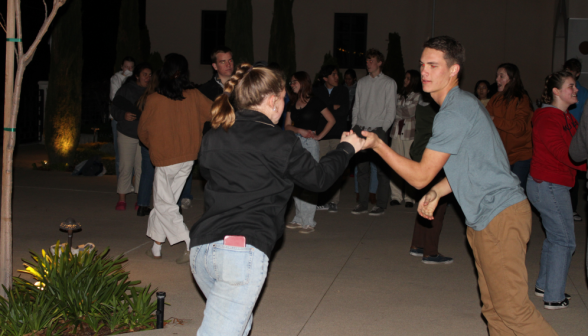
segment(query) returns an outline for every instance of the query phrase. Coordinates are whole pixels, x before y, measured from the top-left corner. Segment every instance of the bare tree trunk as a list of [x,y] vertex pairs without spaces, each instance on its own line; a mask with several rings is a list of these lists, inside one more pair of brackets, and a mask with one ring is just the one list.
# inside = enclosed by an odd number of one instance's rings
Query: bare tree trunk
[[[42,38],[48,29],[58,10],[68,0],[53,0],[53,7],[51,12],[46,18],[33,43],[25,54],[23,49],[20,4],[20,0],[7,0],[7,25],[6,29],[7,39],[13,39],[13,41],[7,41],[6,62],[5,90],[3,156],[1,207],[0,236],[0,284],[10,290],[12,283],[12,181],[13,155],[16,137],[15,129],[19,107],[22,81],[25,69],[32,59],[37,48]],[[17,58],[17,67],[16,78],[14,74],[14,58],[15,48],[14,43],[18,43]],[[7,294],[0,290],[2,296],[6,298]],[[15,22],[17,33],[15,41]]]
[[[10,289],[12,281],[12,218],[11,209],[12,173],[11,169],[12,165],[12,155],[8,156],[8,150],[7,145],[11,136],[14,136],[14,132],[8,132],[5,127],[4,133],[3,142],[4,147],[3,156],[2,187],[1,209],[0,230],[0,283]],[[4,124],[6,128],[10,124],[10,110],[12,106],[12,99],[14,79],[15,41],[8,41],[15,38],[15,0],[7,0],[6,35],[6,53],[5,76],[5,100],[4,109],[5,113]],[[6,299],[6,293],[0,291],[2,296]]]

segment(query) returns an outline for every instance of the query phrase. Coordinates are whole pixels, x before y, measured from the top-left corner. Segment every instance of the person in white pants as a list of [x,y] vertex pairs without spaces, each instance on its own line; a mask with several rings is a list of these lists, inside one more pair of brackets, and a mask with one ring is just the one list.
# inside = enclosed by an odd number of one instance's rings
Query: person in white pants
[[147,235],[156,242],[164,242],[167,238],[171,246],[182,241],[186,242],[189,249],[189,231],[183,220],[183,216],[179,212],[177,202],[193,166],[193,160],[164,167],[156,167],[153,187],[154,195],[154,208],[150,213],[148,224]]
[[189,79],[188,63],[184,56],[172,53],[166,56],[164,64],[159,74],[159,82],[156,92],[148,96],[139,124],[138,134],[141,141],[149,150],[150,157],[155,169],[153,189],[154,197],[154,207],[149,216],[147,235],[154,240],[153,246],[145,252],[152,258],[158,259],[162,257],[161,244],[168,240],[171,245],[184,241],[187,248],[175,262],[180,263],[189,262],[189,251],[190,241],[188,228],[184,222],[178,204],[179,198],[199,152],[204,123],[211,120],[211,108],[212,102],[196,89]]

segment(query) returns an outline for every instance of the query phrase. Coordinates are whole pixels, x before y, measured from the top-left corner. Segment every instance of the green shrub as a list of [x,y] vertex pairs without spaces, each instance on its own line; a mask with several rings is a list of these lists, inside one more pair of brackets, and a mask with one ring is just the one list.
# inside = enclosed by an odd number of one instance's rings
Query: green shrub
[[92,328],[97,327],[101,318],[102,303],[108,303],[112,297],[123,299],[128,288],[139,283],[139,281],[132,282],[128,280],[128,273],[123,270],[121,264],[128,260],[121,255],[115,258],[107,258],[108,249],[100,254],[95,250],[91,251],[83,250],[77,255],[72,255],[68,247],[53,255],[47,254],[43,251],[41,256],[31,252],[34,262],[25,262],[26,270],[21,272],[30,274],[44,286],[44,292],[59,303],[66,319],[78,327],[81,322],[85,322]]
[[131,311],[129,322],[130,330],[133,331],[137,328],[155,322],[155,318],[153,314],[157,307],[157,302],[155,301],[151,302],[153,295],[156,291],[156,289],[150,292],[150,285],[144,288],[131,287],[130,289],[131,295],[126,296],[127,303],[130,305]]
[[52,330],[56,325],[62,314],[60,307],[51,296],[33,286],[31,288],[20,286],[15,286],[12,290],[8,291],[4,286],[2,286],[9,299],[0,298],[0,335],[22,335],[47,329]]
[[94,333],[103,332],[105,326],[113,333],[120,333],[122,328],[131,331],[153,329],[155,320],[154,313],[157,303],[152,297],[156,290],[150,291],[151,286],[144,287],[135,287],[141,281],[128,281],[129,272],[124,271],[122,264],[128,260],[121,255],[114,258],[107,257],[108,249],[101,253],[96,251],[82,250],[75,256],[67,246],[59,248],[54,255],[43,250],[40,255],[30,251],[33,261],[24,261],[26,269],[19,271],[32,275],[36,283],[17,277],[13,277],[13,288],[8,292],[8,300],[0,299],[0,336],[9,335],[22,335],[44,330],[46,335],[61,334],[69,325],[74,334],[80,328],[86,330],[91,329]]

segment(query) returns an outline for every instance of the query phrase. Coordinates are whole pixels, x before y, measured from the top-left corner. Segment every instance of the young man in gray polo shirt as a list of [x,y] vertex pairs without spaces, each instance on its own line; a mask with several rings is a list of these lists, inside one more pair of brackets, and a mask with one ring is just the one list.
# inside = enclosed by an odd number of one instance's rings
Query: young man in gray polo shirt
[[368,139],[364,148],[372,148],[402,177],[409,183],[419,189],[426,187],[443,167],[447,177],[431,189],[419,202],[418,213],[428,219],[433,219],[433,214],[440,198],[452,192],[461,206],[466,218],[468,240],[473,251],[478,272],[478,282],[483,304],[482,311],[488,322],[490,335],[557,335],[529,299],[527,272],[525,264],[526,247],[531,231],[531,209],[517,178],[510,170],[506,152],[490,116],[481,103],[472,95],[460,89],[458,75],[465,58],[465,52],[460,43],[448,36],[431,38],[425,43],[421,59],[421,72],[423,87],[441,107],[434,120],[433,133],[420,162],[415,162],[398,155],[371,133],[362,132]]
[[[381,69],[385,61],[383,54],[375,49],[369,49],[366,53],[366,67],[369,74],[358,81],[352,113],[352,127],[359,126],[360,128],[376,135],[388,144],[388,132],[395,118],[396,112],[397,88],[396,81],[382,73]],[[370,150],[357,153],[357,177],[359,197],[359,203],[351,212],[357,215],[368,212],[368,205],[370,177],[370,162],[374,163],[377,169],[378,185],[376,193],[377,204],[368,214],[372,216],[379,216],[383,214],[389,202],[391,193],[389,177],[386,173],[386,164]]]

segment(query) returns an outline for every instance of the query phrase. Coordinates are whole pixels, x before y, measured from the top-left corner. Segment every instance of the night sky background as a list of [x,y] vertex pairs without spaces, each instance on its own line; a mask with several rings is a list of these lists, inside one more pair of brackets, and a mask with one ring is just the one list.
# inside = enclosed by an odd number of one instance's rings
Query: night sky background
[[[121,0],[76,0],[82,2],[83,58],[83,74],[82,131],[103,122],[104,114],[108,114],[108,101],[109,79],[114,73],[116,54],[116,44]],[[25,124],[24,119],[31,118],[38,106],[36,102],[38,95],[36,86],[38,81],[44,81],[48,79],[50,59],[50,48],[49,43],[51,32],[51,27],[39,45],[32,61],[26,68],[23,83],[23,93],[21,97],[21,107],[18,120],[19,124]],[[34,40],[44,20],[45,10],[42,0],[21,0],[23,39],[23,45],[26,50]],[[139,0],[140,10],[140,25],[145,26],[145,16],[146,0]],[[7,0],[0,0],[0,9],[3,25],[6,18]],[[1,43],[0,51],[3,67],[5,63],[6,43]],[[47,0],[48,11],[51,12],[52,0]],[[57,20],[64,7],[60,9],[55,20]],[[4,80],[1,84],[4,93]],[[17,127],[21,131],[26,131],[21,127]],[[2,95],[2,107],[4,100],[4,95]]]

